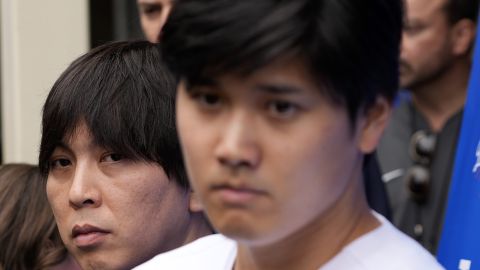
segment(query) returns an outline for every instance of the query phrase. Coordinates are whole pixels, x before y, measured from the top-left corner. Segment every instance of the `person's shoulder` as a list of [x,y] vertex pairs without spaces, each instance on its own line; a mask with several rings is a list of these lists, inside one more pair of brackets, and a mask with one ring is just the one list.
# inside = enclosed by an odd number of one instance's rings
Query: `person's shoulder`
[[217,270],[231,269],[236,255],[236,243],[233,241],[219,234],[215,234],[200,238],[193,242],[168,252],[160,254],[148,261],[134,268],[134,270],[165,269],[208,269]]
[[375,215],[381,223],[380,227],[364,235],[347,246],[343,252],[345,259],[359,267],[349,269],[376,270],[422,270],[426,269],[433,270],[439,270],[444,269],[429,252],[418,243],[394,227],[390,222],[380,215],[375,213]]
[[415,270],[432,269],[430,270],[444,269],[433,256],[431,253],[430,253],[416,241],[400,231],[396,228],[387,220],[382,217],[377,217],[382,223],[382,228],[378,236],[376,237],[376,241],[383,241],[381,247],[378,251],[378,260],[382,262],[383,265],[388,265],[389,267],[381,267],[377,269],[410,269]]

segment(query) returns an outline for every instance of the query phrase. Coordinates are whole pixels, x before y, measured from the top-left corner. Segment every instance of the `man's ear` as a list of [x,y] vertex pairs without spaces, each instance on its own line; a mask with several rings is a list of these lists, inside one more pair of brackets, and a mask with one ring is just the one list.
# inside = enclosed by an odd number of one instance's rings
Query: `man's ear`
[[190,190],[189,199],[189,210],[192,212],[199,212],[203,211],[203,206],[198,198],[196,193],[192,190]]
[[359,150],[365,154],[373,152],[380,140],[384,130],[386,127],[392,111],[392,106],[390,102],[384,97],[378,96],[374,104],[367,110],[361,120],[357,123],[360,134],[359,139]]
[[473,47],[475,36],[476,31],[476,27],[474,22],[468,19],[462,19],[453,25],[451,33],[452,37],[452,52],[454,55],[461,56],[466,54],[470,52],[471,48]]

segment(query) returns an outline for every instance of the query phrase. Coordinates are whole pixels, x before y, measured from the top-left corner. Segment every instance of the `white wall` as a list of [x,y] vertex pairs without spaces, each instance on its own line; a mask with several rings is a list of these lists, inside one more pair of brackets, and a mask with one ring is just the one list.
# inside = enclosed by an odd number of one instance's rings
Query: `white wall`
[[88,0],[1,0],[1,62],[2,134],[3,146],[2,152],[4,162],[20,162],[37,163],[38,152],[41,128],[41,109],[47,94],[54,82],[71,61],[88,50],[89,39],[88,22]]

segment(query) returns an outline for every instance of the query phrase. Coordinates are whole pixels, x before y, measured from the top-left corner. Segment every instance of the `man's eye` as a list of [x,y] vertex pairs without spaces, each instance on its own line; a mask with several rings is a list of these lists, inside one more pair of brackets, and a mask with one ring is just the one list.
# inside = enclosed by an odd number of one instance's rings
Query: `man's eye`
[[105,155],[102,159],[102,161],[109,162],[117,162],[124,159],[125,157],[121,154],[115,153],[111,153],[107,155]]
[[411,35],[417,34],[418,33],[422,31],[423,31],[424,27],[420,25],[412,25],[406,24],[403,29],[404,33]]
[[63,158],[57,158],[59,159],[54,159],[50,161],[50,167],[51,169],[60,168],[64,168],[70,165],[71,165],[71,161],[67,159]]
[[274,116],[275,117],[286,118],[294,116],[297,112],[299,108],[297,105],[291,102],[285,101],[271,101],[273,102],[269,102],[267,107],[270,114]]
[[162,9],[162,5],[158,5],[154,4],[156,5],[145,5],[141,6],[141,13],[142,13],[148,16],[152,16],[161,13]]
[[201,105],[208,108],[214,108],[218,107],[221,103],[221,98],[219,95],[212,93],[198,93],[193,95],[194,99]]

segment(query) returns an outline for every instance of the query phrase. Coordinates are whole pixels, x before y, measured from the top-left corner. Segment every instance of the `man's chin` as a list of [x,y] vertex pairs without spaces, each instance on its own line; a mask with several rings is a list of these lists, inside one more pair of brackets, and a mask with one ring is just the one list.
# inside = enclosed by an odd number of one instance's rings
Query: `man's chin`
[[414,80],[414,75],[409,65],[405,64],[401,64],[399,67],[399,80],[400,88],[403,89],[408,89],[411,87]]
[[410,87],[411,87],[409,84],[405,83],[400,83],[399,88],[399,89],[406,90],[410,91]]
[[126,269],[118,267],[118,261],[113,262],[111,258],[105,258],[104,256],[97,254],[87,254],[89,255],[84,255],[79,257],[77,260],[78,263],[81,267],[81,269],[86,270],[90,270],[103,269],[107,270],[114,269]]
[[410,77],[406,75],[402,75],[401,73],[399,83],[400,89],[411,90],[414,85],[415,84],[413,79]]

